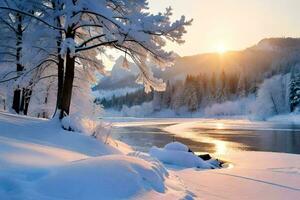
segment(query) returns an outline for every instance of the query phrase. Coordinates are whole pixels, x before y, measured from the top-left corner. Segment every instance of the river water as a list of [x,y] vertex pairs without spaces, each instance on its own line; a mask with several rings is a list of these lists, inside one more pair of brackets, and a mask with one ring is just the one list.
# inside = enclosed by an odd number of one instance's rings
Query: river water
[[300,154],[300,125],[296,125],[291,123],[267,122],[255,122],[247,120],[227,119],[151,119],[126,119],[122,118],[122,123],[115,119],[110,119],[110,121],[114,121],[113,126],[112,137],[120,140],[132,146],[137,150],[147,152],[153,146],[163,147],[166,144],[172,141],[179,141],[184,143],[190,147],[194,152],[207,152],[216,155],[220,155],[228,153],[232,151],[263,151],[280,152]]

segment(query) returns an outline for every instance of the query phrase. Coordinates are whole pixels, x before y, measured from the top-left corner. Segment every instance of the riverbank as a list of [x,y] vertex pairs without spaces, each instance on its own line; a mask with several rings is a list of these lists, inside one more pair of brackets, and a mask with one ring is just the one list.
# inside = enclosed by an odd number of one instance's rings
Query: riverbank
[[145,153],[134,153],[131,147],[121,142],[112,139],[98,140],[82,133],[64,131],[55,120],[43,120],[7,114],[0,114],[0,199],[56,200],[69,199],[75,200],[112,199],[164,199],[168,200],[179,199],[281,199],[296,199],[300,194],[299,176],[300,155],[252,152],[239,152],[223,155],[222,158],[233,164],[227,169],[207,170],[196,168],[186,168],[159,162]]

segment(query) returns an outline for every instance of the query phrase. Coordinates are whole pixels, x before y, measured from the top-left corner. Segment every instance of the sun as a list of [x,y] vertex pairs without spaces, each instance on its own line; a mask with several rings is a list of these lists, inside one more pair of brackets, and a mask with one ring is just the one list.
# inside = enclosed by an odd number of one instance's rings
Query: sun
[[218,46],[217,44],[216,51],[220,54],[224,54],[227,50],[224,44],[219,44]]
[[227,50],[226,45],[225,47],[224,43],[219,43],[217,46],[216,44],[215,51],[220,54],[224,54]]

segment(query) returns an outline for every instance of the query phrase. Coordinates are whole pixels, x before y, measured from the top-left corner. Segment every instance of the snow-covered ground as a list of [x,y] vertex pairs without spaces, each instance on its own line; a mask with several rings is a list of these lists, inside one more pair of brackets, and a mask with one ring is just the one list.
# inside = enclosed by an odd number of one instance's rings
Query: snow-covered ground
[[199,171],[192,169],[175,170],[180,179],[182,179],[186,186],[191,191],[200,199],[213,200],[222,200],[226,199],[235,200],[272,200],[299,199],[300,193],[300,155],[263,152],[235,152],[223,158],[233,163],[231,167],[224,169]]
[[60,200],[70,199],[74,200],[111,199],[188,199],[192,196],[174,174],[167,172],[160,162],[148,156],[136,153],[134,155],[130,147],[118,141],[109,140],[107,144],[86,135],[74,132],[68,132],[61,129],[57,121],[41,120],[0,113],[0,199],[6,200],[10,199],[27,200]]
[[[99,199],[214,199],[297,199],[300,195],[300,156],[290,154],[247,152],[236,152],[224,155],[221,157],[230,163],[227,168],[210,170],[192,167],[210,168],[208,164],[193,155],[183,156],[188,154],[187,149],[184,145],[169,145],[162,149],[154,147],[149,154],[135,152],[128,146],[120,142],[110,139],[107,144],[83,134],[74,132],[68,132],[61,129],[57,121],[42,120],[0,113],[0,199],[43,200],[82,199],[86,200]],[[184,165],[190,162],[190,166]]]

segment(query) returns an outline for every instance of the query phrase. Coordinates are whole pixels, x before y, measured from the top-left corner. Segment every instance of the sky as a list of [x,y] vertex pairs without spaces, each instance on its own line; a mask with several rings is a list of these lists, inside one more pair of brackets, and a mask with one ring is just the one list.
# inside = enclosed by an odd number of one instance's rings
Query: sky
[[254,45],[264,38],[277,37],[300,37],[300,0],[149,0],[149,6],[152,12],[164,11],[167,6],[173,7],[174,19],[178,18],[182,15],[194,19],[193,25],[187,29],[188,31],[184,38],[187,42],[182,45],[169,44],[167,49],[172,50],[183,56],[191,55],[208,52],[212,52],[230,50],[240,50]]

